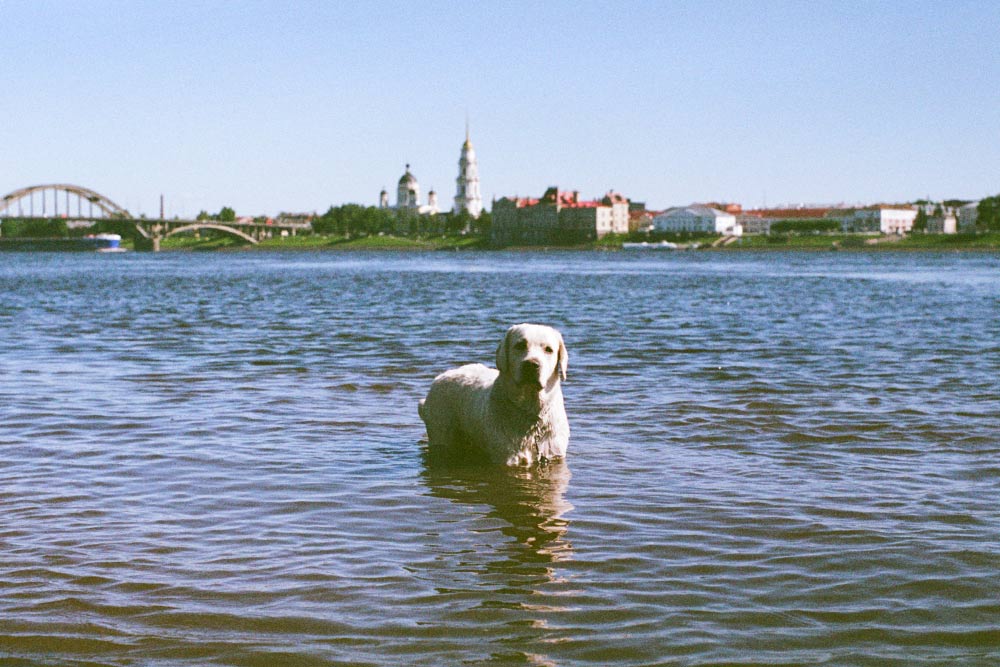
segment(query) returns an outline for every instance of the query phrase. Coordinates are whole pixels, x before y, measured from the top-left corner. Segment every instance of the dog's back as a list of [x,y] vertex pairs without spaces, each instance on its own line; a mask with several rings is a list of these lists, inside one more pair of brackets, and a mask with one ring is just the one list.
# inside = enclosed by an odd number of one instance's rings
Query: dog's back
[[490,392],[499,372],[480,364],[469,364],[443,372],[435,378],[426,398],[419,403],[418,411],[427,428],[429,446],[445,453],[454,453],[468,446],[470,440],[475,434],[469,431],[482,422],[488,405]]

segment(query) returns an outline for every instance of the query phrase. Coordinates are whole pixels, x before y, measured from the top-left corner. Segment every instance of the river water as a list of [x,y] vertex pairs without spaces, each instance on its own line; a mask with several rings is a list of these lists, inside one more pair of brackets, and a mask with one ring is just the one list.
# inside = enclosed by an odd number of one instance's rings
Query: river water
[[[0,268],[0,659],[2,665],[707,665],[1000,665],[1000,259],[996,255],[860,253],[249,253],[100,255],[4,254]],[[524,320],[553,324],[563,332],[571,355],[564,391],[573,434],[567,462],[529,470],[432,468],[424,463],[416,405],[436,373],[463,362],[489,363],[505,327]]]

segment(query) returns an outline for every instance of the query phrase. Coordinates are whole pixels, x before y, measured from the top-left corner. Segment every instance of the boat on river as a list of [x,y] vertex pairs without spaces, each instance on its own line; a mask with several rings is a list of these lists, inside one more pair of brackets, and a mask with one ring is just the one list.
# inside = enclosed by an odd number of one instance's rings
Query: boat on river
[[622,248],[626,250],[678,250],[678,244],[663,240],[658,242],[623,242]]

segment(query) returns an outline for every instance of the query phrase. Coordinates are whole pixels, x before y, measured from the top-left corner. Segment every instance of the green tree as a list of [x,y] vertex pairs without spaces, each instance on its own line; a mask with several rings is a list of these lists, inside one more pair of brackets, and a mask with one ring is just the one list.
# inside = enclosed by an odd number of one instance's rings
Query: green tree
[[489,238],[491,234],[492,224],[492,216],[491,212],[483,210],[478,219],[474,220],[472,229],[474,233],[484,238]]
[[97,233],[111,233],[118,234],[124,238],[134,239],[138,234],[135,224],[129,221],[111,218],[107,218],[97,221],[90,231]]
[[235,210],[225,205],[220,211],[217,217],[218,220],[224,222],[232,222],[236,220]]
[[336,225],[336,217],[337,209],[331,205],[325,213],[315,216],[312,222],[313,231],[318,234],[333,234],[337,232]]
[[445,224],[445,232],[453,234],[457,234],[472,230],[475,221],[469,213],[464,209],[455,213],[447,214],[447,218]]
[[395,214],[385,209],[357,204],[350,203],[339,206],[332,206],[324,213],[315,217],[312,222],[313,230],[318,233],[325,234],[335,234],[350,237],[377,234],[381,232],[390,232],[394,231]]
[[927,221],[928,217],[923,207],[920,207],[918,211],[912,227],[912,230],[916,232],[923,232],[927,230]]
[[60,238],[69,236],[69,231],[65,220],[60,218],[44,219],[30,219],[26,220],[11,218],[3,221],[2,226],[4,236],[11,238]]
[[796,234],[800,235],[826,233],[835,232],[840,230],[840,225],[839,221],[831,219],[801,220],[796,220],[782,220],[773,222],[771,226],[771,233],[780,234]]
[[977,227],[989,231],[1000,231],[1000,195],[990,197],[986,197],[979,202],[977,209]]

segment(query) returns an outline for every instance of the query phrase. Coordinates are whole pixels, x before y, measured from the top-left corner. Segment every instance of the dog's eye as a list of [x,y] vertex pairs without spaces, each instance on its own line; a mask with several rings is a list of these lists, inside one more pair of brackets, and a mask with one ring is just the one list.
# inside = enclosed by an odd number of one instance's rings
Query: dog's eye
[[549,346],[545,346],[544,351],[545,349],[546,354],[552,354],[554,351],[553,347]]

